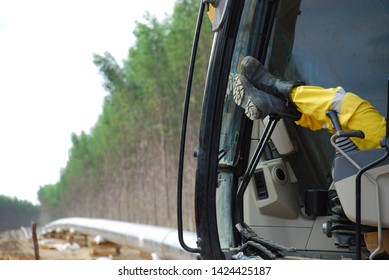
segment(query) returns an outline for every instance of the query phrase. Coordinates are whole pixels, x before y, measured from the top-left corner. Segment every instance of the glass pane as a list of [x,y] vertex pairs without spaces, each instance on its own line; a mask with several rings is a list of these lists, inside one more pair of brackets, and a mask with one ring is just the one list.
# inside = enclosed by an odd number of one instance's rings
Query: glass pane
[[[240,140],[240,132],[242,119],[245,118],[243,110],[234,103],[233,96],[233,83],[235,75],[238,73],[238,68],[242,59],[247,55],[251,54],[254,49],[255,42],[259,40],[258,31],[260,26],[254,23],[258,22],[258,15],[261,9],[259,1],[253,0],[247,0],[245,4],[238,32],[232,60],[227,90],[224,103],[223,119],[221,131],[221,136],[219,145],[220,157],[219,164],[225,167],[233,167],[239,153],[237,144]],[[234,226],[232,218],[232,200],[234,196],[233,188],[234,182],[234,176],[232,168],[228,173],[225,168],[219,174],[219,185],[216,191],[217,219],[220,242],[222,248],[234,247],[233,230]]]
[[228,248],[233,246],[233,226],[231,217],[232,211],[231,205],[232,193],[233,175],[230,173],[220,173],[219,178],[219,184],[218,188],[216,192],[216,204],[218,205],[217,210],[217,223],[221,248]]
[[252,1],[245,1],[245,5],[240,24],[233,56],[231,66],[227,90],[224,105],[223,119],[219,149],[222,153],[223,150],[226,154],[221,158],[220,163],[221,164],[229,166],[233,166],[236,156],[237,151],[236,150],[240,135],[239,132],[242,119],[243,110],[235,104],[232,94],[234,76],[238,73],[238,68],[242,59],[247,55],[251,54],[256,41],[258,41],[259,37],[258,33],[259,25],[252,23],[257,23],[259,13],[261,8],[259,3],[257,3],[262,1],[250,0]]

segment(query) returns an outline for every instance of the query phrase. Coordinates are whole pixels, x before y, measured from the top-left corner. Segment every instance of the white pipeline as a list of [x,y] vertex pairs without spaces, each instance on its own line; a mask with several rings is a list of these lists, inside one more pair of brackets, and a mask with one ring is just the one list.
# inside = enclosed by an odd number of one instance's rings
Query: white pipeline
[[[65,218],[51,222],[45,226],[45,230],[55,230],[59,228],[63,230],[68,230],[73,229],[79,233],[86,234],[92,237],[96,236],[100,236],[107,240],[121,245],[125,245],[142,251],[146,253],[156,255],[163,259],[196,259],[196,255],[188,252],[182,249],[179,243],[177,230],[172,228],[160,227],[149,225],[138,224],[120,221],[101,219],[79,218]],[[196,247],[196,235],[192,232],[184,232],[184,238],[187,244]]]

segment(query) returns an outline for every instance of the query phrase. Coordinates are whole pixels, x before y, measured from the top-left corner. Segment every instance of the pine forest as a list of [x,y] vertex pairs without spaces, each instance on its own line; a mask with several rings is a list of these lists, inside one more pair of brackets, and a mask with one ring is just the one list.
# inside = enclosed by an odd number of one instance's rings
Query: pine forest
[[[178,161],[183,107],[189,62],[199,6],[199,0],[177,0],[173,14],[160,21],[150,14],[145,14],[143,22],[137,22],[135,31],[136,43],[128,49],[128,57],[122,62],[117,62],[108,51],[103,54],[93,54],[92,60],[105,80],[103,85],[107,92],[101,113],[91,131],[71,135],[72,144],[67,165],[62,169],[59,182],[39,187],[38,197],[41,205],[40,223],[46,223],[59,218],[70,217],[81,217],[102,218],[171,227],[176,227],[176,197]],[[197,148],[202,96],[211,46],[213,38],[210,21],[205,16],[197,55],[195,77],[194,75],[188,127],[184,183],[183,215],[185,228],[194,231],[193,192],[196,163],[193,153]]]

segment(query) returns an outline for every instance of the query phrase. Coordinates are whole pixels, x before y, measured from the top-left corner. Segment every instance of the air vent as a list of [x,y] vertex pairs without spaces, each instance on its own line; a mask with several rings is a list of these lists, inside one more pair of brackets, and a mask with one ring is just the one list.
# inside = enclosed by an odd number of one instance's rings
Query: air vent
[[258,200],[263,200],[268,198],[269,197],[265,178],[264,173],[262,170],[254,173],[253,177],[254,177],[255,186]]

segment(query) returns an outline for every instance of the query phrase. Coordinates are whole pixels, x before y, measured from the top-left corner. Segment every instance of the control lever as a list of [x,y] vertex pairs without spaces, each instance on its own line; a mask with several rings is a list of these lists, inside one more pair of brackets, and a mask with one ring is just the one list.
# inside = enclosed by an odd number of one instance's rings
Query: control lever
[[338,116],[336,111],[330,110],[326,112],[326,114],[330,119],[332,124],[336,131],[336,135],[339,137],[344,137],[348,138],[351,137],[355,137],[363,139],[365,138],[363,131],[359,130],[355,130],[346,132],[342,130]]

